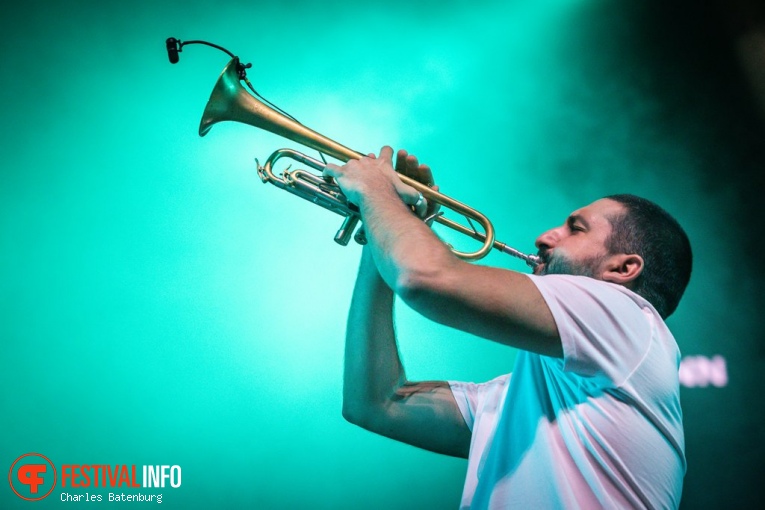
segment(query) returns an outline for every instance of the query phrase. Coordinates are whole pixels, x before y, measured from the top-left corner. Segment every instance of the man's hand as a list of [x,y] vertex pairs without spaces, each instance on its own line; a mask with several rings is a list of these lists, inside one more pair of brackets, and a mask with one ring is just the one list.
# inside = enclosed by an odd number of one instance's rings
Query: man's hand
[[412,187],[403,183],[398,176],[397,172],[428,185],[432,185],[432,174],[428,166],[419,164],[417,158],[402,150],[398,152],[396,160],[396,171],[392,164],[393,148],[386,146],[381,149],[379,156],[372,154],[358,160],[352,160],[342,166],[328,164],[323,172],[325,176],[333,177],[350,202],[360,207],[366,197],[378,194],[396,194],[405,204],[413,206],[419,202],[418,214],[425,215],[426,202],[420,199],[420,193]]
[[[432,172],[429,166],[424,164],[419,164],[417,157],[410,155],[404,150],[399,150],[397,154],[396,165],[396,172],[402,174],[427,186],[437,191],[439,187],[434,184]],[[416,212],[421,218],[429,217],[436,213],[440,205],[432,201],[426,201],[417,208]]]

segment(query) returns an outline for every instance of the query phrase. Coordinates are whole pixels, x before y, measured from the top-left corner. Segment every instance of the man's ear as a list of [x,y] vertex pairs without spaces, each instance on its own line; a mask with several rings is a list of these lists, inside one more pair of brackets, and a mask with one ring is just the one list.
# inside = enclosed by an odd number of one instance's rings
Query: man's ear
[[639,277],[644,267],[644,262],[641,256],[634,254],[617,254],[609,257],[603,270],[602,279],[606,281],[627,286]]

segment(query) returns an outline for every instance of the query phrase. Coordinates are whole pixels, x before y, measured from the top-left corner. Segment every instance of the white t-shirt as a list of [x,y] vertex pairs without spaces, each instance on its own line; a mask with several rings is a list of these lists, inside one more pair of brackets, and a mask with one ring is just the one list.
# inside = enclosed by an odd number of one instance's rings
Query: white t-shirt
[[513,372],[483,384],[450,382],[451,389],[468,426],[473,431],[461,508],[571,509],[678,508],[686,466],[678,376],[680,354],[675,340],[654,308],[643,298],[623,287],[581,276],[555,275],[531,276],[555,317],[565,355],[562,360],[519,350]]

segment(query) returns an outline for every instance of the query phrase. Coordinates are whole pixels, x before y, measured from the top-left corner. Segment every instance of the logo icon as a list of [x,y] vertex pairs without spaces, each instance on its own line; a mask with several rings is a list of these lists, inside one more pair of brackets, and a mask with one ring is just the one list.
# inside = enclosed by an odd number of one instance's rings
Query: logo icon
[[27,453],[17,458],[11,466],[8,476],[9,482],[12,489],[16,495],[25,500],[34,501],[40,500],[46,498],[54,489],[56,482],[56,470],[54,465],[46,456],[36,453]]

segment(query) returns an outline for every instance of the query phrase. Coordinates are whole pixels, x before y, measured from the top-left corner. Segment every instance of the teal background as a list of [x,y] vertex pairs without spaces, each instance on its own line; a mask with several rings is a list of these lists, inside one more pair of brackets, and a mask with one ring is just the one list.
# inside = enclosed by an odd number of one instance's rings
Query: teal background
[[[2,137],[0,155],[0,465],[8,468],[22,453],[39,452],[60,464],[179,464],[183,470],[183,487],[163,490],[163,505],[173,508],[457,508],[466,461],[423,452],[362,431],[344,422],[340,414],[344,322],[360,249],[331,242],[340,218],[259,182],[253,161],[291,143],[242,124],[220,123],[203,139],[196,134],[201,112],[227,56],[204,46],[185,46],[179,64],[170,66],[164,47],[166,37],[209,40],[254,63],[248,75],[258,90],[309,126],[359,151],[377,151],[384,143],[408,149],[433,167],[442,190],[490,216],[502,241],[531,252],[535,237],[578,207],[609,193],[630,192],[659,201],[685,225],[695,249],[695,272],[684,301],[669,322],[685,355],[726,356],[730,381],[726,388],[683,388],[689,467],[682,506],[689,508],[749,507],[760,499],[763,450],[762,243],[762,124],[734,56],[732,41],[716,3],[595,0],[362,2],[131,1],[123,3],[33,0],[5,8],[0,19]],[[396,311],[401,348],[410,379],[486,380],[512,369],[514,351],[424,321],[402,305]],[[1,508],[31,508],[3,484],[0,493]],[[524,271],[522,263],[494,253],[482,262]],[[58,501],[59,487],[38,508],[79,505]]]

